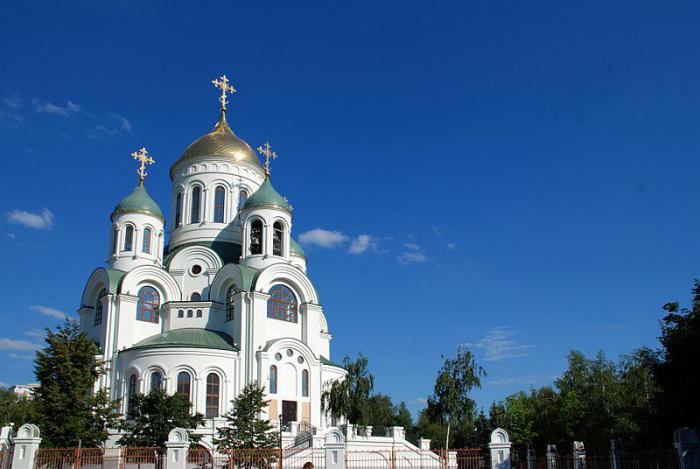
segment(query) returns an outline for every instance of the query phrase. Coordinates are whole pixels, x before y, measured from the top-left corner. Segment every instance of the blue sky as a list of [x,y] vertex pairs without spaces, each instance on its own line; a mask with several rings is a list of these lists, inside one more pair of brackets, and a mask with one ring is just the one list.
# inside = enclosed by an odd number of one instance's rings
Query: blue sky
[[162,208],[168,208],[169,167],[191,141],[210,130],[217,116],[216,93],[209,81],[225,72],[238,90],[228,108],[233,129],[253,146],[270,140],[281,157],[273,165],[274,184],[295,206],[294,233],[306,240],[310,276],[319,289],[333,335],[332,359],[361,351],[370,358],[377,389],[418,410],[431,390],[442,355],[454,355],[457,345],[468,342],[489,375],[475,397],[482,406],[520,389],[547,384],[564,369],[566,353],[574,347],[590,355],[601,349],[614,358],[644,344],[655,346],[662,303],[676,299],[686,302],[700,262],[696,180],[700,169],[700,4],[693,2],[220,2],[116,2],[16,2],[6,5],[0,19],[0,136],[4,182],[0,187],[0,285],[0,383],[32,382],[31,353],[41,327],[55,325],[62,312],[75,313],[87,276],[106,259],[110,211],[134,186],[136,166],[128,154],[145,144],[156,158],[146,185]]

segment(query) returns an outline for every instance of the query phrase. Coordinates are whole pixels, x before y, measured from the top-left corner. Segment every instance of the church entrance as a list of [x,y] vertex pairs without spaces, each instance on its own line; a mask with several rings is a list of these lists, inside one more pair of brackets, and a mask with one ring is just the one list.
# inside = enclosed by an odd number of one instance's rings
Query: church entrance
[[288,401],[284,400],[282,403],[282,418],[283,422],[293,422],[297,420],[297,401]]

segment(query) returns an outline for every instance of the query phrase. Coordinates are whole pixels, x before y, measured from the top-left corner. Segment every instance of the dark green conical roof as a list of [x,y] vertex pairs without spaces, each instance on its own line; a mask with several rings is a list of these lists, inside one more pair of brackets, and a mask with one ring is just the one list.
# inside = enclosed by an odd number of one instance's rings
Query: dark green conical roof
[[145,188],[143,182],[139,182],[133,192],[119,202],[114,210],[113,215],[132,212],[149,214],[158,218],[165,223],[165,219],[161,210],[154,200],[150,196]]
[[264,206],[279,208],[291,212],[292,208],[288,201],[275,190],[270,181],[268,176],[257,191],[249,197],[243,207],[243,209],[249,209],[255,207],[266,207]]

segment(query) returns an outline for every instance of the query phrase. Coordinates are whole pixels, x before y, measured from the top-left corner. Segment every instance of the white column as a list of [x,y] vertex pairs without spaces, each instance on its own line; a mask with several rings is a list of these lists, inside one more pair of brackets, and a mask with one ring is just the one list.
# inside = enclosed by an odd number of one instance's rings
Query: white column
[[39,428],[33,424],[27,423],[20,427],[14,440],[15,447],[13,452],[12,465],[12,469],[33,469],[37,451],[42,440],[40,436]]
[[491,433],[490,441],[488,445],[490,453],[491,467],[493,469],[511,469],[511,460],[510,451],[511,445],[508,434],[505,430],[498,428]]
[[337,428],[327,433],[324,444],[326,469],[345,469],[345,453],[346,445],[344,436]]
[[170,431],[166,444],[167,452],[165,465],[165,469],[187,469],[187,453],[189,445],[189,439],[187,431],[181,428],[176,428]]

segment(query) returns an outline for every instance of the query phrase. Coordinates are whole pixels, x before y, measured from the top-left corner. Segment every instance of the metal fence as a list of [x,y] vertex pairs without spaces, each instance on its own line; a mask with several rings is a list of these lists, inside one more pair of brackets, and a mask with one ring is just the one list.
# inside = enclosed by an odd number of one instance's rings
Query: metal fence
[[[570,455],[556,455],[549,463],[546,456],[536,457],[533,469],[657,469],[681,469],[677,453],[674,449],[669,451],[639,452],[619,453],[615,465],[611,454],[586,455],[582,460],[576,460]],[[513,457],[513,469],[528,469],[528,464],[525,456]]]
[[164,456],[160,454],[158,448],[74,448],[62,449],[40,448],[37,452],[34,465],[35,469],[162,469],[164,465]]
[[321,468],[325,467],[325,450],[316,448],[286,448],[282,449],[277,448],[273,449],[246,449],[212,452],[205,449],[189,449],[187,460],[187,469],[300,469]]
[[462,449],[450,450],[448,459],[444,451],[418,450],[407,450],[377,449],[379,450],[346,451],[346,469],[403,469],[414,468],[437,469],[485,469],[489,467],[488,457],[481,449]]

